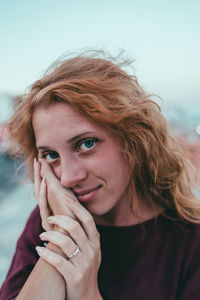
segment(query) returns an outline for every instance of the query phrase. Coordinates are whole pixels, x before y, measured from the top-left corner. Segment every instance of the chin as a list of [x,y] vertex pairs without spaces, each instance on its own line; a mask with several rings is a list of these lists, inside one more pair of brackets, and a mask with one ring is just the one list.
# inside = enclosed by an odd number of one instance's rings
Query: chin
[[95,216],[101,217],[99,216],[103,216],[109,213],[110,211],[110,209],[108,208],[103,207],[99,207],[95,204],[91,205],[89,205],[85,203],[85,204],[82,205],[92,214],[92,216],[96,217]]
[[91,214],[93,217],[96,223],[100,225],[101,224],[107,224],[107,223],[109,219],[109,223],[112,218],[113,217],[111,217],[113,209],[109,207],[98,207],[94,205],[94,207],[85,207]]

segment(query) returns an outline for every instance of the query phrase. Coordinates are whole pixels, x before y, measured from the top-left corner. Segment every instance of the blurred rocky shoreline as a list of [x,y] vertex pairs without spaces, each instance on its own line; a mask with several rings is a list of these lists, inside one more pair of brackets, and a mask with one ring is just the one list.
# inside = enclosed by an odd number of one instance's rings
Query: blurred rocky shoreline
[[36,204],[36,201],[33,195],[33,184],[20,175],[16,175],[16,162],[12,158],[0,152],[0,217],[0,287],[4,280],[10,264],[11,263],[11,259],[14,253],[16,242],[23,229],[28,216]]
[[16,174],[16,164],[14,160],[8,155],[7,155],[2,152],[0,152],[0,202],[2,202],[6,194],[16,188],[18,184]]

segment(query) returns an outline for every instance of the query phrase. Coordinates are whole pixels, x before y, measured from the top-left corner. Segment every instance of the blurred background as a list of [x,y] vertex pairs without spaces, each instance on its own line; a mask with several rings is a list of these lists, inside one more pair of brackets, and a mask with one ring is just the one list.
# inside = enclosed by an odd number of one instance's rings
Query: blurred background
[[31,183],[20,175],[16,176],[16,169],[19,163],[6,154],[8,133],[4,124],[13,112],[12,103],[15,97],[26,92],[31,84],[41,76],[46,69],[54,60],[67,52],[75,52],[87,49],[102,49],[107,50],[115,56],[121,49],[125,49],[125,56],[132,58],[134,62],[134,72],[144,89],[149,93],[153,93],[160,96],[157,100],[173,131],[179,138],[196,168],[199,175],[200,149],[200,62],[199,58],[200,48],[200,2],[196,0],[156,0],[103,0],[99,1],[91,0],[78,1],[58,0],[41,0],[28,1],[22,0],[6,1],[0,1],[0,34],[1,38],[0,59],[0,285],[3,281],[14,253],[16,241],[23,228],[27,218],[36,203],[33,194],[33,188]]

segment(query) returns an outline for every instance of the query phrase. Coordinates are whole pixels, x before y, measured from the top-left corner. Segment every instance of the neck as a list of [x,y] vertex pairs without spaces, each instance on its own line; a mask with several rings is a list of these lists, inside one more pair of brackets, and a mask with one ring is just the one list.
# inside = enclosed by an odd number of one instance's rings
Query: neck
[[112,226],[129,226],[139,224],[151,219],[159,215],[163,210],[163,209],[157,206],[151,206],[151,207],[142,202],[141,201],[139,206],[137,210],[133,211],[132,212],[129,204],[128,207],[123,206],[119,208],[116,207],[114,208],[106,214],[102,216],[94,216],[95,223],[99,225]]

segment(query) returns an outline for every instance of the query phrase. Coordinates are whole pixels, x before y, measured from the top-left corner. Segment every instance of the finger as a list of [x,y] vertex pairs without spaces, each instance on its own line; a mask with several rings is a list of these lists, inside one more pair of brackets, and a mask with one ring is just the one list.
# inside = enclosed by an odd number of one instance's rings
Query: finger
[[42,225],[45,230],[52,230],[53,226],[47,221],[47,219],[50,215],[50,210],[48,204],[46,193],[47,188],[46,187],[46,183],[44,177],[40,185],[40,191],[38,204],[40,209],[40,213],[42,221]]
[[71,278],[72,277],[74,276],[76,271],[73,264],[71,264],[69,260],[68,262],[65,258],[51,250],[46,247],[47,248],[37,246],[36,249],[37,252],[39,256],[57,269],[60,274],[64,277],[66,281],[68,280],[67,276],[69,273]]
[[52,216],[48,218],[48,222],[51,224],[57,225],[58,227],[63,229],[64,231],[68,233],[75,243],[76,244],[79,246],[82,251],[87,252],[88,250],[88,243],[89,241],[86,234],[81,226],[79,222],[70,217],[62,215],[55,215],[57,216]]
[[64,195],[63,197],[71,211],[73,212],[75,216],[80,222],[89,240],[92,241],[97,238],[99,239],[99,234],[97,230],[96,225],[92,216],[89,212],[89,211],[84,208],[77,200],[75,201],[72,200]]
[[34,158],[34,191],[37,202],[38,201],[40,189],[41,180],[40,171],[40,165],[38,161],[37,162],[36,158]]
[[49,165],[45,160],[40,158],[39,160],[41,164],[41,176],[46,178],[47,184],[49,185],[50,183],[56,187],[58,184],[59,186],[59,181],[58,179],[53,172],[52,168]]
[[54,231],[47,231],[49,232],[44,232],[40,234],[40,237],[42,241],[48,241],[61,248],[63,253],[68,257],[77,250],[77,246],[72,239],[68,236],[62,233]]

